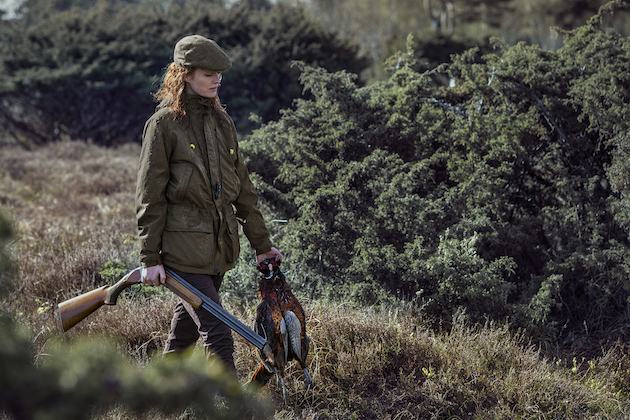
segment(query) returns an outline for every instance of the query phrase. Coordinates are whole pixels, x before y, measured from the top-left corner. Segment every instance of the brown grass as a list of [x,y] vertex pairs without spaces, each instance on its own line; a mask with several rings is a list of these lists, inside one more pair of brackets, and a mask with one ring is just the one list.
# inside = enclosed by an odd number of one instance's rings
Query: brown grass
[[[418,308],[402,302],[390,308],[359,308],[339,303],[311,302],[303,298],[312,344],[308,365],[317,386],[311,391],[303,391],[303,374],[298,367],[289,368],[287,382],[289,402],[285,405],[273,379],[258,395],[276,406],[275,419],[621,419],[630,418],[630,363],[627,347],[621,344],[597,358],[585,361],[548,361],[522,336],[516,335],[503,325],[470,326],[459,319],[447,332],[428,329]],[[79,337],[104,335],[118,340],[120,351],[133,357],[140,365],[162,350],[175,298],[169,293],[125,295],[116,306],[101,308],[64,335],[60,332],[55,311],[57,303],[104,284],[97,269],[112,260],[130,269],[138,264],[133,203],[139,146],[133,144],[112,150],[77,142],[55,143],[32,151],[15,148],[0,148],[0,204],[12,214],[18,238],[11,248],[19,272],[14,292],[0,304],[0,308],[32,331],[34,344],[43,354],[50,343],[59,338],[71,343]],[[258,364],[257,352],[240,337],[236,335],[236,363],[243,383]],[[247,324],[252,324],[256,302],[225,302],[225,306]],[[99,418],[133,418],[114,408]],[[195,418],[184,413],[177,418]],[[168,418],[157,414],[151,418]]]
[[137,145],[128,145],[118,149],[104,149],[77,142],[63,142],[32,151],[15,148],[0,148],[0,204],[10,211],[19,237],[13,247],[14,260],[20,271],[13,299],[3,303],[24,323],[43,332],[42,340],[55,330],[54,311],[56,304],[81,292],[92,289],[100,281],[95,269],[110,260],[118,260],[132,267],[135,263],[136,253],[133,195],[139,149]]

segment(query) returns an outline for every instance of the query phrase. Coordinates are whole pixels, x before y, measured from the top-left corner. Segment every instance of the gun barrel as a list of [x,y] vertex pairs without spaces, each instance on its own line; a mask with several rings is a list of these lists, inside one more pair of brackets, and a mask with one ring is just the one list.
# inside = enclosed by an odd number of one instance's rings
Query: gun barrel
[[[193,293],[194,297],[196,297],[195,302],[188,300],[188,296],[178,293],[174,288],[168,287],[181,297],[186,300],[194,306],[198,307],[200,301],[200,306],[204,309],[208,311],[233,330],[259,349],[263,350],[267,344],[266,340],[244,324],[233,315],[228,312],[223,308],[201,292],[172,270],[168,268],[166,270],[167,277],[171,277],[174,281],[170,283],[179,283],[188,291]],[[167,287],[169,282],[167,280]]]

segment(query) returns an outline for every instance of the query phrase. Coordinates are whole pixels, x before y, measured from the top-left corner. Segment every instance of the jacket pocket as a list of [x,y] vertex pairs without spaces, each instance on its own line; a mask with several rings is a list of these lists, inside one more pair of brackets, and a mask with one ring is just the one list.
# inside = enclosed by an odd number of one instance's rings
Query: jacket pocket
[[194,207],[170,204],[168,208],[167,218],[162,238],[162,249],[163,259],[167,262],[174,262],[181,265],[199,268],[206,268],[211,266],[216,252],[216,242],[212,219],[207,212]]
[[171,164],[169,168],[170,170],[170,178],[166,190],[167,197],[172,201],[177,202],[181,202],[184,198],[190,182],[193,171],[193,165],[186,163],[180,163],[178,164]]

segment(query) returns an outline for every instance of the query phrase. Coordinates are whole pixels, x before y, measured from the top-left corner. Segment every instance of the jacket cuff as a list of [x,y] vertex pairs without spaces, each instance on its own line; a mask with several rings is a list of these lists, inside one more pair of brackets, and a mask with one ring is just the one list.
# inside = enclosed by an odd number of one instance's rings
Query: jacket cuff
[[141,255],[140,259],[141,265],[145,268],[162,264],[162,259],[160,254],[149,254],[145,255]]
[[270,251],[272,247],[271,241],[270,240],[266,240],[257,246],[255,248],[256,255],[260,255]]

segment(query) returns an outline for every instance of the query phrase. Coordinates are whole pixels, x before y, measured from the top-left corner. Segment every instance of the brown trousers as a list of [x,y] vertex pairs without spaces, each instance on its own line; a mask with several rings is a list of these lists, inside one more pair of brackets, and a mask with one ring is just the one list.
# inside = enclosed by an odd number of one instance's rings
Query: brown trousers
[[[213,355],[218,357],[225,362],[227,368],[236,371],[233,358],[234,345],[231,329],[203,308],[197,309],[180,298],[176,305],[171,323],[171,327],[163,353],[163,359],[168,360],[183,358],[188,356],[200,336],[203,340],[205,353],[208,359]],[[173,270],[188,282],[215,302],[221,305],[220,298],[218,292],[223,279],[222,275],[210,275],[185,273],[177,270]]]

